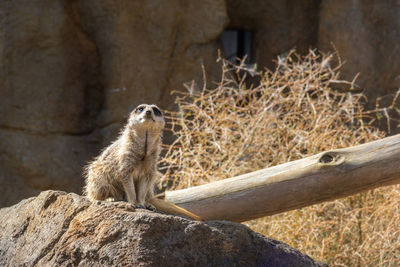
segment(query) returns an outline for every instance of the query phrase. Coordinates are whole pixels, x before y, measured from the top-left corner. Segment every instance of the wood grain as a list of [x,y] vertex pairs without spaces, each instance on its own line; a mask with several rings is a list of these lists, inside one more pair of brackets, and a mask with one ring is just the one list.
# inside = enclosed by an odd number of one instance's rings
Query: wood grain
[[261,217],[308,206],[314,204],[340,198],[378,187],[400,183],[400,134],[354,147],[328,151],[306,158],[219,181],[186,189],[165,192],[165,200],[175,204],[207,220],[226,220],[240,222]]

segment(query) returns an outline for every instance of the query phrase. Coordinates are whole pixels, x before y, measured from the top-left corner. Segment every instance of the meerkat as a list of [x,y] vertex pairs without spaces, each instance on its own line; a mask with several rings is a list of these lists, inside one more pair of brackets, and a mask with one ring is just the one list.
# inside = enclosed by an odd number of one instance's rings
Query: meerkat
[[84,193],[91,201],[100,200],[128,201],[133,204],[148,207],[152,204],[157,209],[165,212],[188,216],[193,219],[202,220],[199,217],[177,206],[162,200],[153,198],[153,189],[158,176],[157,163],[161,148],[162,134],[165,124],[163,113],[156,105],[141,104],[131,112],[127,123],[121,132],[119,137],[85,168],[86,185],[84,189]]

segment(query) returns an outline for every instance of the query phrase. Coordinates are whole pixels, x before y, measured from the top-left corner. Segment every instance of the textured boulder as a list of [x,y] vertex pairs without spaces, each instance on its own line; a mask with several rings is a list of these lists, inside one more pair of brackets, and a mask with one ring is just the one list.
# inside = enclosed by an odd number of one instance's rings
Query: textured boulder
[[239,224],[221,221],[207,222],[192,221],[181,217],[162,214],[137,208],[127,203],[109,203],[105,202],[91,203],[84,197],[59,191],[44,191],[39,196],[24,200],[14,206],[0,210],[0,266],[59,266],[93,266],[97,265],[110,266],[257,266],[324,266],[285,244],[262,236]]

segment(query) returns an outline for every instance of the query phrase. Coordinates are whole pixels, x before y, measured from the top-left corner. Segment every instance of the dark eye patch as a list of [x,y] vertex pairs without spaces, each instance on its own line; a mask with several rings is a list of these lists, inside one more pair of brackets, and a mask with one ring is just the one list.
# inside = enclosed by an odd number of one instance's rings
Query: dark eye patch
[[155,116],[162,116],[162,114],[160,110],[156,107],[154,107],[152,108]]
[[140,107],[139,107],[134,111],[137,113],[141,113],[144,109],[144,107],[142,106]]

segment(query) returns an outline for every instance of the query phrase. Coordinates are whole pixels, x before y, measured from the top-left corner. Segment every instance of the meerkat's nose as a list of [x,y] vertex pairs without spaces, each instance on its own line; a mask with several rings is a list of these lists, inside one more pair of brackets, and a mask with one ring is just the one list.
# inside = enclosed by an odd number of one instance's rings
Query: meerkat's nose
[[146,113],[146,115],[151,115],[151,111],[149,110],[147,110]]

